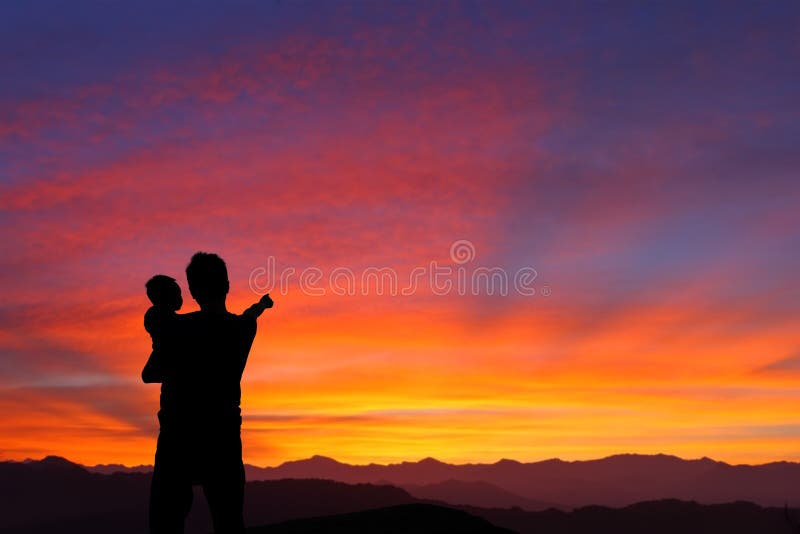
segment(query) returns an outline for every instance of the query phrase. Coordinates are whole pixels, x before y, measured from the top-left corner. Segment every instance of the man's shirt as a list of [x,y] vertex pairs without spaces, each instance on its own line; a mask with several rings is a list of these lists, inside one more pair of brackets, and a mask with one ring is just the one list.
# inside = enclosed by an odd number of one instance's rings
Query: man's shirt
[[162,428],[179,428],[217,430],[239,428],[241,421],[241,393],[240,382],[256,332],[256,320],[252,317],[236,315],[228,312],[214,313],[201,311],[176,316],[173,331],[167,337],[161,362],[163,373],[159,419]]

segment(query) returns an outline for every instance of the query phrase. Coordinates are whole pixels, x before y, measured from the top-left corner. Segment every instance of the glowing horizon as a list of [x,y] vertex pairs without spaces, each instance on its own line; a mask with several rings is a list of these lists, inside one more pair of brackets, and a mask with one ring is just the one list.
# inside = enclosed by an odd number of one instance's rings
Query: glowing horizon
[[184,291],[184,311],[194,310],[182,270],[195,250],[217,252],[229,263],[229,310],[240,311],[258,298],[248,281],[272,256],[280,269],[393,268],[403,282],[416,265],[458,266],[449,253],[454,241],[469,240],[476,254],[464,267],[534,268],[536,295],[436,294],[424,285],[410,295],[305,295],[295,278],[262,319],[242,384],[244,462],[264,466],[320,454],[348,463],[384,463],[432,457],[451,463],[598,458],[620,453],[663,454],[740,463],[800,460],[800,345],[797,273],[800,261],[800,150],[798,7],[779,3],[740,10],[649,5],[638,10],[597,5],[592,13],[528,3],[376,6],[349,4],[161,7],[157,21],[143,10],[103,4],[51,7],[56,17],[19,5],[0,24],[6,74],[0,92],[0,197],[2,232],[0,359],[0,461],[59,455],[81,463],[152,464],[157,426],[158,388],[138,380],[151,345],[141,321],[148,304],[143,285],[156,272],[175,276]]

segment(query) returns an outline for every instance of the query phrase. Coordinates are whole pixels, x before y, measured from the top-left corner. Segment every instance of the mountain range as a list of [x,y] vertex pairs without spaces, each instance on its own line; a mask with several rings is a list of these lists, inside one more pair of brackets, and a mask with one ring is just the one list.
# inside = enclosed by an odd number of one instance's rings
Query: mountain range
[[570,508],[589,505],[600,505],[618,507],[649,500],[678,499],[710,504],[737,501],[748,501],[764,506],[782,506],[786,503],[800,504],[800,463],[777,462],[760,465],[732,465],[707,458],[687,460],[667,455],[644,455],[624,454],[591,461],[564,461],[557,459],[528,463],[504,460],[489,464],[449,464],[430,458],[419,461],[390,464],[349,465],[323,456],[316,456],[303,460],[286,462],[276,467],[246,467],[248,480],[273,480],[285,478],[320,478],[350,483],[386,483],[405,488],[415,497],[436,499],[456,504],[468,504],[480,506],[516,506],[531,510],[540,510],[552,507]]
[[[316,478],[351,483],[389,484],[406,489],[414,497],[441,500],[449,503],[491,507],[520,507],[527,510],[566,509],[587,505],[624,506],[647,500],[678,499],[710,504],[743,500],[766,506],[782,506],[786,503],[800,504],[800,464],[792,462],[776,462],[758,465],[733,465],[707,458],[688,460],[668,455],[647,455],[623,454],[589,461],[566,461],[555,459],[526,463],[505,459],[492,463],[451,464],[428,458],[419,461],[384,464],[352,465],[319,455],[306,459],[286,462],[274,467],[245,466],[248,480],[277,480],[287,478]],[[153,467],[143,465],[132,467],[105,464],[87,467],[91,472],[107,474],[118,472],[149,472]]]
[[[248,482],[245,491],[245,518],[251,533],[310,532],[483,533],[518,532],[524,534],[562,534],[587,531],[612,534],[661,533],[703,534],[717,532],[733,534],[793,533],[791,522],[798,523],[798,511],[743,502],[709,505],[672,499],[642,502],[623,507],[583,506],[570,510],[550,509],[532,512],[519,507],[484,507],[448,504],[439,500],[417,498],[404,489],[386,484],[352,483],[304,477]],[[147,507],[150,473],[137,472],[101,474],[58,457],[49,457],[39,461],[0,462],[0,531],[9,534],[39,534],[54,532],[77,532],[88,534],[115,532],[121,534],[146,532]],[[492,485],[444,482],[420,487],[459,494],[465,488],[477,488],[490,498],[512,498]],[[205,499],[196,491],[196,501],[187,523],[187,534],[209,532],[210,526]],[[309,465],[294,463],[291,468]]]

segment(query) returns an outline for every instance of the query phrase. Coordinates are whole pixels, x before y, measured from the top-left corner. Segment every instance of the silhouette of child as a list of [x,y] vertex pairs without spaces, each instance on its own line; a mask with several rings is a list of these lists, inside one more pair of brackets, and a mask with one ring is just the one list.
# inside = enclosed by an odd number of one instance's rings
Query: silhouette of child
[[[159,363],[167,343],[166,339],[171,329],[171,324],[178,316],[177,312],[182,307],[183,301],[180,287],[174,279],[168,276],[158,274],[149,279],[145,285],[147,295],[152,305],[146,312],[144,318],[144,326],[152,341],[152,351],[142,371],[142,380],[146,383],[158,383],[163,381],[163,377]],[[268,308],[272,308],[274,304],[268,293],[248,308],[241,314],[256,319]]]
[[165,275],[155,275],[145,283],[147,296],[153,305],[146,312],[144,318],[144,325],[145,329],[151,337],[153,350],[142,372],[142,378],[145,383],[154,383],[163,381],[157,362],[161,353],[164,349],[166,335],[169,330],[169,325],[177,316],[177,312],[182,306],[183,301],[180,288],[175,279]]

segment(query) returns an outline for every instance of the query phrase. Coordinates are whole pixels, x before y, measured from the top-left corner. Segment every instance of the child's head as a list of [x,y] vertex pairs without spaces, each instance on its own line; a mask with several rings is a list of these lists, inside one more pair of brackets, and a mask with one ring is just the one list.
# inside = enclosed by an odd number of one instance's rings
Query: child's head
[[147,296],[155,307],[163,307],[170,310],[176,311],[180,309],[183,302],[180,288],[175,279],[165,275],[155,275],[145,284]]

